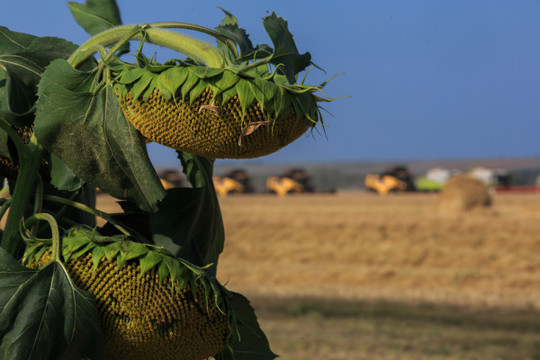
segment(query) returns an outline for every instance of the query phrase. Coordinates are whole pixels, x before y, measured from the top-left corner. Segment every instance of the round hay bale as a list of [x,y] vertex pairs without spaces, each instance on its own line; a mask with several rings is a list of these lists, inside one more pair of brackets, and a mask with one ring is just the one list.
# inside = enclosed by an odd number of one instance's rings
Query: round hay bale
[[459,175],[451,178],[443,187],[440,192],[438,200],[438,210],[442,212],[450,212],[454,213],[459,212],[465,212],[477,208],[484,208],[492,205],[492,200],[487,186],[482,181],[467,175]]

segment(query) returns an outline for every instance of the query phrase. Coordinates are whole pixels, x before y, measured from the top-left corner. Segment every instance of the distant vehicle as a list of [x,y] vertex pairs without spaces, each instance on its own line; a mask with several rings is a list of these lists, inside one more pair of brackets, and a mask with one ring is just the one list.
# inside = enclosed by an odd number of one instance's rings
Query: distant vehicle
[[427,171],[425,175],[416,178],[415,183],[417,191],[428,192],[436,192],[440,191],[446,182],[454,175],[462,173],[462,171],[458,169],[446,169],[437,167],[431,169]]
[[296,168],[287,169],[281,176],[271,176],[267,178],[267,189],[272,193],[274,193],[280,196],[284,196],[288,194],[299,193],[311,193],[315,191],[311,184],[309,175],[304,169]]
[[397,166],[386,170],[380,174],[367,174],[364,182],[366,189],[376,192],[380,195],[385,195],[389,193],[412,191],[416,190],[413,178],[407,168],[403,166]]
[[174,169],[164,169],[158,172],[158,176],[163,186],[167,190],[176,187],[182,187],[184,184],[185,178],[183,174],[178,171]]
[[219,177],[213,177],[213,181],[214,185],[216,191],[219,196],[226,196],[230,194],[238,194],[249,193],[253,192],[253,190],[248,172],[242,169],[235,169],[230,171],[223,176]]

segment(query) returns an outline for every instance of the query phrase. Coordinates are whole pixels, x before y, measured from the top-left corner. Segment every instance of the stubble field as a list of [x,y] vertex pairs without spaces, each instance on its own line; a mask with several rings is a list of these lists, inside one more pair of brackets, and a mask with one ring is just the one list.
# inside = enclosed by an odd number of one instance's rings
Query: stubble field
[[351,192],[332,195],[305,195],[283,198],[261,195],[230,196],[220,199],[226,232],[226,245],[219,264],[219,277],[230,289],[244,293],[251,298],[274,350],[287,359],[540,359],[540,194],[501,194],[495,196],[493,208],[456,215],[436,212],[437,194],[401,194],[382,198],[372,194]]
[[397,359],[540,359],[540,194],[501,194],[495,196],[493,208],[456,215],[441,214],[436,211],[437,194],[405,194],[383,197],[360,192],[329,195],[303,195],[280,198],[269,195],[245,195],[220,198],[226,233],[226,244],[218,268],[218,278],[232,290],[243,293],[251,299],[274,352],[286,360]]

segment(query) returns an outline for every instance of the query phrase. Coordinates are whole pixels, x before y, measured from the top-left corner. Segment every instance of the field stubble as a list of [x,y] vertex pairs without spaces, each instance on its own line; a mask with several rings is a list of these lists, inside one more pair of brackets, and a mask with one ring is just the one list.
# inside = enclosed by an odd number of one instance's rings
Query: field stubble
[[228,288],[247,294],[251,298],[274,350],[286,360],[397,359],[402,360],[437,359],[540,359],[540,194],[496,195],[493,208],[452,215],[437,213],[437,194],[405,194],[383,197],[362,193],[339,193],[335,195],[306,195],[281,198],[260,195],[227,197],[220,200],[226,229],[226,247],[220,259],[219,276],[222,281],[229,281]]
[[360,193],[342,193],[337,195],[311,195],[280,198],[265,196],[233,196],[221,199],[221,203],[226,232],[226,245],[220,261],[220,277],[222,281],[230,280],[230,285],[257,295],[326,297],[352,300],[381,299],[393,301],[426,301],[455,305],[499,306],[540,309],[540,195],[498,195],[492,208],[474,211],[459,215],[444,215],[436,211],[436,194],[411,194],[383,197]]

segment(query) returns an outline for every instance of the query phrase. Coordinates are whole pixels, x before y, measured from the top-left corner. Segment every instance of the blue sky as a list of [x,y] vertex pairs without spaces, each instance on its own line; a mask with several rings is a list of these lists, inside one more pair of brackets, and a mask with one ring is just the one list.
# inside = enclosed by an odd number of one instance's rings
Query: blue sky
[[[269,43],[260,20],[273,11],[286,19],[301,52],[310,51],[315,63],[325,69],[327,74],[313,71],[307,79],[316,84],[335,74],[344,73],[331,81],[325,90],[330,97],[349,96],[325,106],[333,116],[326,116],[327,135],[306,136],[276,153],[254,161],[295,163],[299,162],[381,160],[402,160],[540,156],[540,1],[477,0],[417,1],[392,0],[336,2],[313,0],[233,1],[202,0],[197,2],[163,0],[118,0],[124,23],[143,23],[155,21],[184,21],[212,27],[222,21],[220,6],[233,13],[251,36],[254,43]],[[0,24],[14,30],[42,36],[59,36],[80,44],[89,37],[72,19],[65,1],[1,0],[0,5]],[[176,164],[174,153],[152,144],[149,149],[152,160],[158,165]]]

